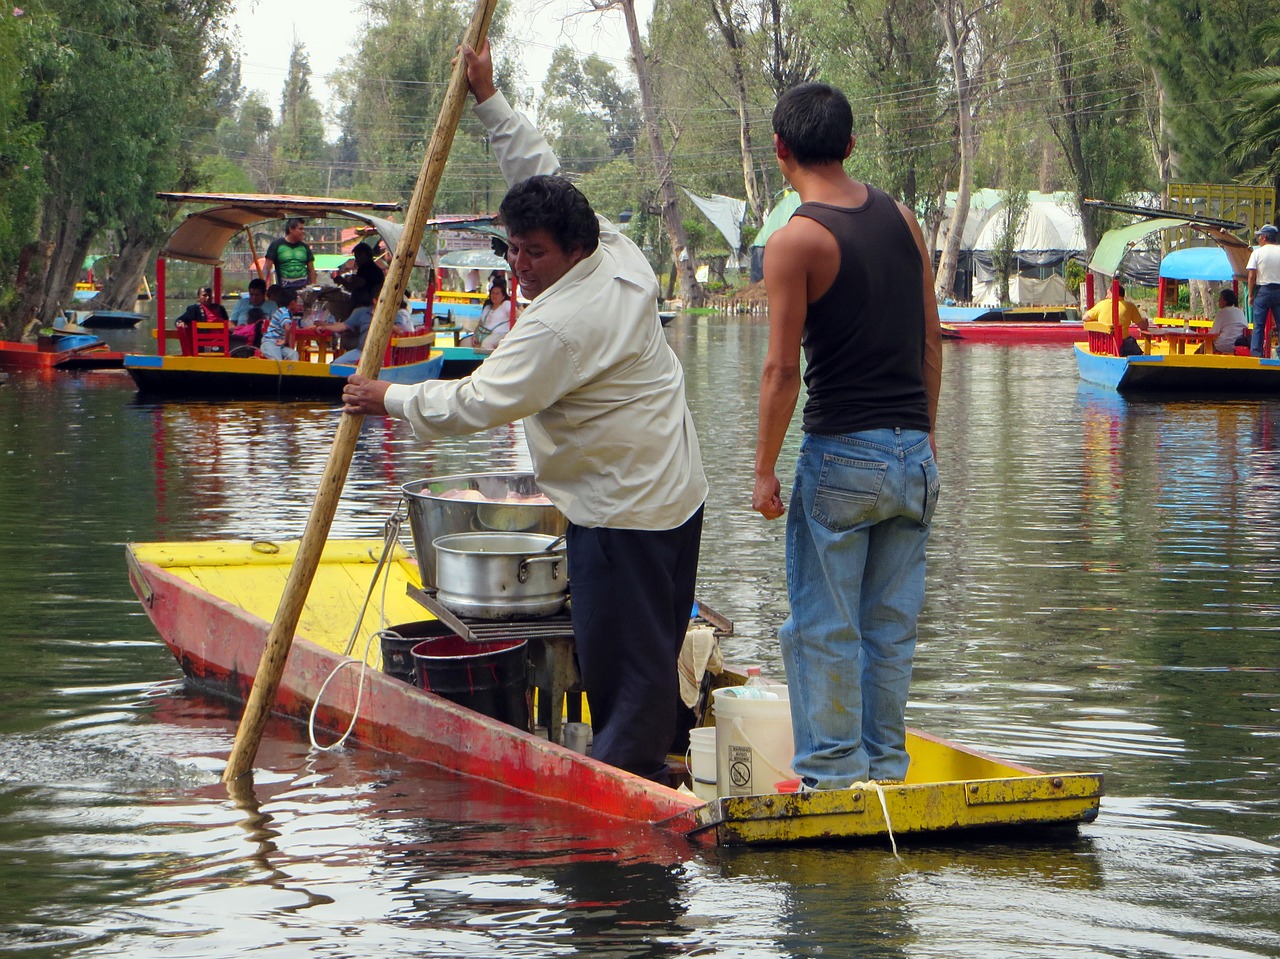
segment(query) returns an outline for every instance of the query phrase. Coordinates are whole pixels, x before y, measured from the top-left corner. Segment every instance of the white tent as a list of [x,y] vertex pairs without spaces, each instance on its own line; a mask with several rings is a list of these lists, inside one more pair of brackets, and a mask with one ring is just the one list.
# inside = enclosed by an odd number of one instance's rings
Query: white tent
[[[1085,247],[1082,221],[1078,212],[1053,199],[1029,202],[1016,232],[1013,250],[1017,252],[1082,252]],[[975,238],[971,250],[990,251],[997,248],[1004,228],[1004,205],[1002,201],[989,211],[982,228]]]
[[[1082,253],[1085,247],[1082,221],[1070,195],[1030,192],[1024,213],[1016,228],[1013,249],[1018,261],[1016,271],[1009,279],[1009,301],[1019,305],[1059,305],[1071,302],[1063,276],[1065,262],[1071,255]],[[977,305],[999,305],[998,282],[991,267],[990,253],[998,247],[1005,228],[1004,217],[1005,203],[1001,200],[988,210],[981,229],[974,238],[970,248],[974,263],[970,301]]]

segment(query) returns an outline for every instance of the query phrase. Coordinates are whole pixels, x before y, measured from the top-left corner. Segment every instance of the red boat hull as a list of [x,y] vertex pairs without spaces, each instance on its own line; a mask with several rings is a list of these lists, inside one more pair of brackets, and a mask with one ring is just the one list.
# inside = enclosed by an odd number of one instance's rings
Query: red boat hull
[[[498,783],[521,792],[578,806],[609,816],[639,822],[663,822],[681,833],[693,827],[692,811],[703,803],[697,798],[632,775],[472,711],[374,670],[362,671],[358,662],[335,654],[299,636],[293,641],[274,711],[305,722],[325,682],[339,663],[349,662],[328,685],[315,719],[318,727],[334,732],[346,729],[354,712],[359,712],[352,737],[370,746]],[[154,625],[177,659],[184,674],[196,684],[243,702],[249,694],[270,624],[153,564],[130,562],[130,580]]]

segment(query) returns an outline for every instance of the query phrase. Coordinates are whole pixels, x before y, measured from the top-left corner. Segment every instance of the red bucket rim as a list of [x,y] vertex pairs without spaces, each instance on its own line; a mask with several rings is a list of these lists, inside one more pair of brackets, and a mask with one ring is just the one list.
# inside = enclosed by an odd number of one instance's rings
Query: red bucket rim
[[[511,651],[527,645],[527,640],[520,639],[492,640],[470,642],[454,634],[427,638],[416,644],[410,650],[410,655],[415,658],[454,662],[491,654]],[[442,645],[447,644],[454,648],[467,651],[455,653],[434,655],[423,648],[433,644]]]

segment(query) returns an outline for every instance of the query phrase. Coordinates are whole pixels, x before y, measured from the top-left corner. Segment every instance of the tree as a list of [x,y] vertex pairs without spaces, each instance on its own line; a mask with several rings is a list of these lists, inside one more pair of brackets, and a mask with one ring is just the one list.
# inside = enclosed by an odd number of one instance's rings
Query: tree
[[1150,188],[1154,172],[1149,161],[1143,97],[1143,73],[1130,46],[1131,32],[1123,21],[1118,3],[1096,0],[1036,0],[1021,9],[1040,26],[1032,41],[1019,46],[1030,58],[1014,62],[1009,71],[1032,79],[1023,86],[1029,96],[1043,96],[1043,74],[1051,76],[1052,102],[1046,118],[1060,147],[1076,198],[1088,251],[1096,247],[1103,231],[1096,208],[1082,204],[1085,198],[1119,199],[1132,190]]
[[806,23],[813,33],[812,44],[825,52],[821,59],[823,76],[847,93],[855,109],[855,130],[859,135],[853,164],[861,175],[921,214],[927,214],[946,189],[946,178],[953,168],[953,153],[949,134],[955,123],[937,92],[953,78],[943,70],[945,37],[932,0],[842,0],[839,17],[821,15],[831,7],[823,0],[802,0]]
[[612,64],[593,54],[579,61],[570,48],[562,46],[555,51],[543,85],[543,93],[539,112],[545,131],[567,171],[583,173],[619,157],[633,157],[640,134],[640,115],[635,91],[621,83]]
[[671,156],[664,142],[659,124],[648,59],[640,33],[633,0],[587,0],[598,13],[618,9],[624,16],[639,92],[641,112],[659,188],[658,199],[660,213],[675,260],[681,299],[686,307],[697,307],[703,304],[706,296],[696,278],[694,262],[689,252],[680,210]]
[[[351,169],[353,189],[404,202],[412,196],[426,146],[439,112],[452,70],[451,61],[467,21],[462,11],[448,0],[370,0],[366,8],[369,18],[358,40],[358,54],[340,64],[337,81],[344,154],[354,158]],[[488,153],[487,137],[476,121],[467,118],[460,126],[436,198],[437,209],[449,212],[486,212],[496,205],[506,188]],[[495,16],[488,35],[495,51],[500,51],[504,25],[500,16]],[[499,60],[496,80],[502,89],[510,89],[510,69]]]
[[41,155],[41,128],[29,115],[28,106],[33,90],[32,76],[24,67],[35,51],[51,47],[55,40],[43,25],[24,16],[0,17],[0,317],[12,314],[33,272],[32,261],[39,258],[33,242],[39,208],[45,185]]
[[304,45],[295,40],[291,49],[288,68],[281,99],[280,122],[274,153],[280,165],[279,192],[303,195],[322,195],[326,192],[327,154],[321,108],[311,91],[311,69]]
[[1271,49],[1256,29],[1274,16],[1275,5],[1267,0],[1126,0],[1124,8],[1130,30],[1146,41],[1134,47],[1137,54],[1150,67],[1159,86],[1162,135],[1168,138],[1169,177],[1200,182],[1224,182],[1242,172],[1240,162],[1224,156],[1223,145],[1238,140],[1240,118],[1223,99],[1223,93],[1234,76],[1265,61]]
[[[39,128],[45,192],[24,288],[6,319],[10,330],[31,315],[49,323],[69,297],[86,253],[104,231],[114,231],[120,244],[121,261],[137,263],[162,234],[167,212],[154,196],[156,190],[182,189],[195,176],[186,134],[206,121],[204,76],[215,23],[225,10],[226,0],[139,0],[123,5],[110,0],[49,0],[40,8],[46,31],[61,41],[25,51],[30,84],[26,107],[28,119]],[[90,131],[109,131],[110,135],[91,135]]]
[[935,290],[940,298],[951,294],[973,186],[973,167],[979,143],[977,115],[983,105],[993,45],[982,41],[981,30],[984,16],[998,0],[932,0],[946,38],[946,53],[954,99],[957,163],[957,180],[956,199],[935,278]]
[[[1280,206],[1280,66],[1275,65],[1274,54],[1268,64],[1239,74],[1231,83],[1228,93],[1236,103],[1233,118],[1236,135],[1226,146],[1228,161],[1241,172],[1241,178],[1253,183],[1270,182],[1275,186],[1278,204]],[[1280,17],[1264,23],[1259,29],[1258,38],[1274,51],[1280,43]]]

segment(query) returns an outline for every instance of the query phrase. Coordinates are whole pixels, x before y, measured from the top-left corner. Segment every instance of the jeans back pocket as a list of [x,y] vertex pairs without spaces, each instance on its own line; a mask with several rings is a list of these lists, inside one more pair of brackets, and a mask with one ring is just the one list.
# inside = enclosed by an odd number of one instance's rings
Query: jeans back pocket
[[874,518],[887,472],[887,464],[842,457],[827,453],[823,455],[811,516],[833,532],[845,531]]

